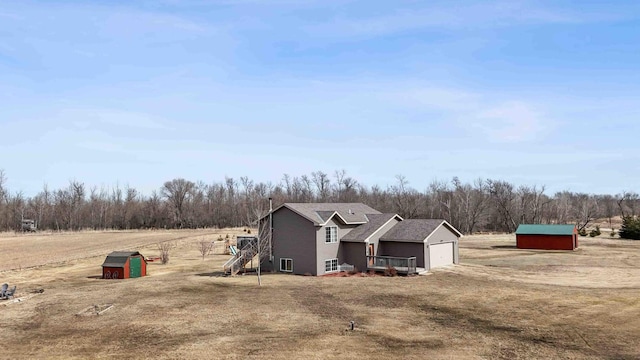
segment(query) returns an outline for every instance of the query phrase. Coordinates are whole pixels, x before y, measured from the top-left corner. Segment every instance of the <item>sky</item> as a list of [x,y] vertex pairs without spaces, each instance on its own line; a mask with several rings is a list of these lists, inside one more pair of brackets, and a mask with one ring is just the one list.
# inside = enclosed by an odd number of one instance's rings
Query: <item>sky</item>
[[6,173],[8,189],[33,196],[46,184],[50,189],[64,187],[73,179],[94,187],[129,184],[147,194],[175,177],[210,183],[247,176],[255,181],[278,183],[284,174],[298,176],[321,170],[330,174],[341,169],[364,185],[394,185],[397,175],[404,175],[414,189],[423,190],[434,180],[448,181],[455,176],[468,183],[478,178],[506,180],[518,185],[545,185],[549,193],[565,190],[612,194],[640,188],[640,2],[631,1],[512,1],[192,0],[103,1],[63,0],[33,1],[0,1],[0,168]]

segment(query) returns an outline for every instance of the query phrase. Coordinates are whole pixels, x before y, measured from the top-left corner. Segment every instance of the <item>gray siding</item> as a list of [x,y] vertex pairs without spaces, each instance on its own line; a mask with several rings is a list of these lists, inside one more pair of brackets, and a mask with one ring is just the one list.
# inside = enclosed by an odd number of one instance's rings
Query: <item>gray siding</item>
[[273,214],[273,249],[274,259],[273,266],[275,271],[280,271],[280,258],[289,258],[293,259],[293,273],[298,274],[302,274],[309,273],[314,275],[318,275],[317,271],[316,256],[316,227],[308,220],[292,211],[287,208],[282,208]]
[[[262,260],[261,266],[261,271],[279,271],[279,264],[276,263],[275,259],[271,259],[267,257]],[[259,223],[259,227],[258,234],[263,234],[268,231],[269,223],[269,218],[267,217],[260,220]],[[269,255],[273,255],[272,251]]]
[[[369,244],[374,244],[374,253],[376,253],[372,255],[378,255],[379,249],[379,241],[380,237],[384,235],[386,233],[394,226],[400,221],[395,218],[392,218],[386,225],[382,227],[369,238]],[[368,254],[371,255],[373,254]]]
[[363,272],[367,270],[367,265],[365,253],[366,253],[365,243],[345,242],[341,242],[338,253],[339,264],[348,263],[346,264],[354,265],[357,271]]
[[426,263],[425,269],[430,269],[429,258],[429,244],[436,244],[450,242],[454,242],[454,263],[458,265],[459,261],[458,236],[448,228],[444,225],[440,225],[428,238],[428,242],[425,247],[424,252],[425,259]]
[[[418,267],[429,269],[429,245],[449,242],[454,243],[454,263],[458,263],[459,256],[457,235],[446,226],[440,225],[426,240],[413,242],[403,241],[380,241],[381,237],[392,229],[399,221],[393,218],[369,237],[368,243],[348,242],[343,242],[339,240],[354,229],[356,225],[345,225],[339,220],[330,219],[325,226],[317,226],[310,220],[286,207],[282,207],[273,213],[273,262],[262,262],[266,269],[271,268],[278,272],[280,268],[280,258],[293,258],[293,273],[300,274],[325,275],[325,260],[338,258],[338,264],[347,263],[353,265],[361,271],[365,271],[367,267],[366,257],[369,244],[373,244],[376,256],[416,257]],[[325,243],[326,229],[330,226],[336,226],[338,230],[338,238],[336,243]]]
[[[325,274],[325,260],[337,258],[340,260],[338,255],[340,247],[340,239],[354,228],[354,226],[347,226],[342,224],[338,221],[332,219],[327,222],[326,226],[316,228],[316,250],[317,258],[316,269],[314,275],[321,275]],[[336,243],[325,243],[326,233],[326,227],[330,227],[334,226],[338,227],[338,238]]]
[[378,256],[412,257],[416,256],[416,266],[424,268],[425,262],[425,253],[424,249],[425,247],[424,243],[412,242],[400,242],[384,241],[380,241],[379,246],[379,251]]

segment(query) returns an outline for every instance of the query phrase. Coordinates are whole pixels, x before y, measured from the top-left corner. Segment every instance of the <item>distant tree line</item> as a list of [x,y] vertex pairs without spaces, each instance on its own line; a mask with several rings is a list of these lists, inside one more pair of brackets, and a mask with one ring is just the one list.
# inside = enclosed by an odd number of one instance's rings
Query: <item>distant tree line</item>
[[464,182],[455,177],[450,181],[434,181],[421,191],[411,187],[405,176],[397,175],[395,184],[384,188],[377,185],[365,186],[342,170],[329,174],[319,171],[297,177],[285,174],[279,183],[256,182],[246,177],[236,179],[228,177],[221,182],[205,183],[201,181],[195,182],[179,178],[165,182],[161,188],[146,196],[132,186],[95,187],[73,180],[64,188],[50,189],[46,186],[35,196],[27,197],[20,191],[11,192],[6,186],[7,175],[0,169],[0,231],[19,230],[22,218],[35,219],[40,230],[186,228],[248,226],[260,215],[268,212],[268,198],[272,196],[275,206],[288,202],[361,202],[381,211],[397,213],[406,218],[438,218],[445,219],[466,234],[483,231],[513,232],[520,223],[572,223],[582,230],[596,219],[608,219],[609,223],[617,216],[636,218],[640,209],[640,199],[637,193],[629,191],[614,195],[600,195],[563,191],[550,195],[545,192],[545,186],[519,186],[502,180],[486,179]]

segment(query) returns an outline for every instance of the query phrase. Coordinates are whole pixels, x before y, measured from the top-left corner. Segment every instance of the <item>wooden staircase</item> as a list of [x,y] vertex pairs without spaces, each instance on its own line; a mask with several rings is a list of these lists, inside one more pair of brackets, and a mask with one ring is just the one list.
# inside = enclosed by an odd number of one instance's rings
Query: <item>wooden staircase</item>
[[[260,244],[260,252],[258,248],[258,241],[247,243],[242,249],[241,249],[223,265],[223,269],[226,276],[234,276],[239,272],[246,269],[247,265],[253,262],[257,263],[259,261],[263,260],[268,256],[269,246],[268,241],[262,241]],[[260,258],[258,258],[258,254],[260,254]]]

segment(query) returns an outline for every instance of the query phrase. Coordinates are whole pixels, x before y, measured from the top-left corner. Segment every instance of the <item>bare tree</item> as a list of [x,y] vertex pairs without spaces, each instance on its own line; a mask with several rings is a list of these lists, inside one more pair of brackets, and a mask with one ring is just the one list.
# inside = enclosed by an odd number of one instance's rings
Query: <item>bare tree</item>
[[457,177],[453,181],[455,188],[456,201],[461,212],[459,220],[458,218],[459,228],[465,233],[472,234],[479,222],[485,214],[485,210],[487,202],[487,196],[485,191],[486,185],[482,179],[477,179],[473,185],[469,184],[462,184]]
[[602,204],[602,208],[604,216],[608,219],[609,227],[613,230],[613,218],[616,214],[616,201],[613,196],[609,195],[605,195],[601,197],[600,203]]
[[136,208],[140,205],[138,199],[139,195],[136,189],[131,187],[128,184],[125,188],[125,200],[123,206],[123,222],[126,229],[139,228],[138,220],[138,216],[139,212]]
[[315,197],[314,194],[311,179],[306,175],[302,175],[300,178],[300,182],[302,190],[302,201],[305,202],[309,202],[313,201]]
[[554,217],[557,223],[561,223],[562,224],[570,222],[569,218],[571,210],[571,200],[572,194],[568,191],[563,191],[555,194],[554,198],[555,200],[553,205],[555,214]]
[[618,195],[618,199],[617,203],[620,211],[620,213],[623,218],[629,216],[636,217],[636,208],[637,208],[640,196],[636,192],[630,191],[625,191],[620,195]]
[[598,206],[597,201],[595,197],[587,194],[580,193],[573,196],[572,203],[573,216],[576,226],[580,230],[585,229],[595,218],[598,211]]
[[238,192],[238,184],[233,178],[229,177],[225,177],[225,195],[224,208],[223,215],[226,221],[225,226],[239,226],[242,222],[242,216],[236,211],[238,204],[237,200]]
[[168,200],[172,207],[174,212],[174,220],[177,228],[182,228],[184,225],[184,215],[185,205],[195,186],[195,183],[179,178],[164,183],[162,190],[162,194]]
[[323,202],[328,200],[331,183],[330,185],[330,180],[327,174],[321,171],[316,171],[311,174],[313,183],[316,187],[318,201]]
[[544,216],[545,207],[552,201],[544,194],[546,187],[545,185],[542,185],[538,191],[536,186],[533,187],[533,192],[534,198],[532,204],[532,223],[540,223]]
[[15,230],[21,229],[21,223],[25,206],[25,199],[23,193],[20,191],[11,196],[8,196],[8,212],[11,216],[9,222],[10,226]]
[[336,181],[334,185],[334,199],[340,199],[343,189],[343,180],[346,176],[346,170],[342,169],[340,170],[336,170],[334,174]]
[[7,221],[7,216],[6,211],[8,200],[8,191],[6,187],[7,178],[3,169],[0,169],[0,230],[7,229],[9,228]]
[[6,200],[7,192],[8,194],[6,187],[7,178],[4,170],[0,168],[0,205],[2,205]]
[[272,259],[273,249],[275,245],[272,241],[272,226],[270,214],[271,214],[271,197],[267,203],[263,201],[258,203],[259,205],[254,208],[254,212],[256,221],[254,223],[258,228],[258,232],[257,237],[258,241],[257,245],[258,263],[258,269],[257,273],[258,277],[258,285],[261,286],[261,264],[266,259]]
[[509,233],[514,232],[517,226],[514,216],[515,214],[514,203],[516,196],[513,185],[505,181],[495,180],[487,180],[487,184],[488,190],[493,202],[498,215],[502,222],[502,229]]
[[166,264],[169,262],[170,258],[170,251],[176,247],[175,243],[171,241],[165,241],[157,244],[158,249],[160,253],[160,257],[161,261],[162,264]]
[[310,202],[319,201],[362,202],[382,212],[395,212],[406,218],[424,217],[445,219],[466,234],[481,230],[513,232],[519,223],[573,223],[585,228],[597,218],[607,218],[611,227],[617,210],[624,216],[637,216],[640,208],[640,196],[635,191],[626,191],[616,196],[585,194],[563,191],[550,196],[545,193],[545,186],[515,186],[507,181],[495,180],[465,182],[455,177],[451,182],[433,181],[424,192],[419,192],[409,186],[409,180],[403,176],[396,177],[397,182],[383,189],[377,185],[369,187],[347,175],[345,170],[335,171],[335,183],[323,172],[317,171],[307,175],[293,176],[285,175],[280,183],[257,183],[245,176],[236,181],[226,176],[223,181],[207,184],[201,181],[195,183],[182,179],[169,180],[158,190],[146,196],[133,187],[107,186],[86,188],[82,182],[72,179],[66,187],[50,190],[46,185],[36,196],[26,197],[19,191],[11,194],[6,186],[6,174],[0,169],[0,231],[14,230],[22,216],[37,218],[39,229],[76,230],[85,228],[100,229],[176,228],[248,226],[255,222],[255,208],[265,207],[265,198],[272,197],[275,204],[294,201]]
[[74,227],[78,231],[84,227],[82,222],[83,218],[81,214],[85,200],[85,184],[76,180],[71,180],[69,187],[69,191],[71,195],[71,202],[69,219],[70,221],[70,229],[74,231]]
[[429,184],[429,205],[430,209],[429,212],[431,218],[441,218],[456,226],[457,220],[454,216],[455,211],[453,193],[448,184],[445,182],[435,180]]
[[416,190],[409,187],[409,183],[405,176],[401,175],[396,175],[397,184],[393,186],[390,189],[394,199],[394,204],[398,214],[404,218],[412,218],[416,215],[418,207],[417,199],[418,195]]
[[203,239],[197,243],[199,252],[202,256],[202,260],[204,260],[206,255],[210,254],[213,248],[214,243],[211,241],[205,240]]
[[347,176],[342,179],[342,192],[339,196],[339,201],[344,202],[357,202],[359,198],[358,189],[358,183],[353,177]]

